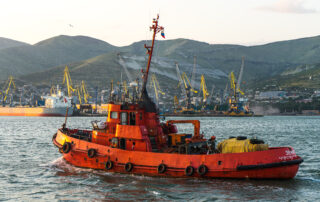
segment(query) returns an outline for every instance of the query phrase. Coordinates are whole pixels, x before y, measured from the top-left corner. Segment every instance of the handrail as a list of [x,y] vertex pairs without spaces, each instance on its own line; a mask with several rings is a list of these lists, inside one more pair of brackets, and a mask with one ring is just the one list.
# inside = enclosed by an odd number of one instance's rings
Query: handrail
[[194,125],[194,134],[193,138],[199,138],[200,136],[200,121],[198,120],[168,120],[166,123],[167,125],[172,124],[179,124],[190,123]]

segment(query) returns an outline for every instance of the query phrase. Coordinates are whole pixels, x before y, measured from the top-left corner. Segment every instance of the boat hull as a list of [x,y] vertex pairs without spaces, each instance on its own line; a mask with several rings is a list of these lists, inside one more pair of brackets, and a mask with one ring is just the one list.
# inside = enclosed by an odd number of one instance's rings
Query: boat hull
[[[129,173],[151,176],[180,177],[224,178],[241,178],[264,179],[289,179],[294,177],[298,171],[299,165],[303,160],[295,154],[294,150],[290,147],[286,147],[270,148],[270,150],[244,153],[219,154],[199,155],[188,155],[172,153],[162,153],[130,151],[113,148],[70,137],[59,130],[57,134],[53,137],[53,142],[60,150],[63,154],[64,159],[69,163],[75,166],[79,167],[104,170],[108,172]],[[62,152],[62,145],[66,142],[70,142],[72,146],[69,152],[65,153]],[[88,155],[88,149],[94,149],[98,152],[92,159]],[[197,170],[203,165],[208,168],[204,175]],[[159,164],[166,164],[165,172],[159,173]],[[194,172],[191,174],[186,172],[186,168],[190,166],[194,168]],[[111,169],[106,169],[106,162],[111,161],[113,165]],[[130,162],[133,166],[132,170],[128,171],[125,166]]]
[[[55,108],[37,107],[0,107],[0,116],[65,116],[66,112],[66,108]],[[72,115],[73,111],[70,107],[68,110],[68,114],[69,116]]]

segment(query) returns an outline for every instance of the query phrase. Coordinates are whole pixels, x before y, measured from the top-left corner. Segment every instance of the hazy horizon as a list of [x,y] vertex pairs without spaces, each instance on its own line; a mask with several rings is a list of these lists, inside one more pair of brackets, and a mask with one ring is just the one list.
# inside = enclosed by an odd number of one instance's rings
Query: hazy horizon
[[148,28],[156,14],[160,12],[160,25],[164,26],[167,39],[184,38],[214,44],[235,44],[249,46],[320,35],[320,28],[316,19],[320,19],[320,2],[315,0],[262,0],[258,1],[252,0],[228,0],[224,1],[214,0],[201,0],[196,3],[190,0],[178,0],[174,1],[166,0],[159,1],[149,0],[132,1],[128,0],[111,1],[95,0],[91,1],[85,0],[73,0],[65,1],[59,0],[51,2],[36,0],[25,1],[13,0],[11,1],[1,1],[0,14],[2,21],[0,29],[0,36],[30,44],[34,44],[40,41],[60,35],[67,35],[72,36],[81,35],[96,38],[117,46],[126,46],[138,41],[150,39],[150,33]]
[[[309,36],[307,36],[299,38],[286,39],[274,41],[257,43],[258,44],[245,44],[227,43],[210,43],[203,41],[202,41],[195,39],[182,38],[178,38],[166,39],[169,40],[175,40],[180,39],[193,40],[195,41],[207,43],[211,45],[234,45],[251,46],[255,46],[264,45],[268,44],[273,43],[284,41],[288,41],[298,39],[315,37],[320,36],[320,33],[319,35]],[[54,36],[44,39],[38,41],[32,44],[28,43],[24,41],[17,40],[12,38],[4,37],[0,36],[2,38],[4,38],[20,42],[26,43],[30,45],[34,45],[40,42],[53,38],[61,36],[66,36],[73,37],[80,36],[92,38],[106,42],[114,46],[120,47],[129,46],[134,43],[142,41],[146,41],[143,39],[136,41],[134,41],[128,44],[122,45],[116,45],[102,39],[96,38],[91,36],[81,35],[68,35],[60,34],[62,35],[58,35]],[[156,40],[162,41],[163,39],[159,37]],[[150,40],[152,39],[148,39],[146,40]]]

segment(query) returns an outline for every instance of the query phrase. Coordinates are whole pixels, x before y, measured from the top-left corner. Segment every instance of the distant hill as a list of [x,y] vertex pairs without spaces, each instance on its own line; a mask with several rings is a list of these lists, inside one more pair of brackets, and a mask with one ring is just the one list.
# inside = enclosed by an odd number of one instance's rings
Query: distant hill
[[60,65],[83,60],[117,49],[117,48],[103,41],[85,36],[64,36],[62,35],[45,40],[33,45],[26,45],[7,48],[0,50],[0,79],[6,79],[10,75],[18,76],[40,71]]
[[[112,80],[114,81],[115,85],[121,80],[121,73],[124,82],[125,79],[128,83],[128,79],[125,73],[123,66],[120,65],[118,57],[118,52],[110,52],[105,54],[86,60],[69,64],[68,66],[70,73],[74,86],[78,84],[83,80],[92,87],[97,86],[101,88],[109,88]],[[61,84],[63,80],[63,75],[65,66],[60,66],[52,68],[39,72],[19,77],[18,79],[27,82],[25,83],[31,82],[38,85],[42,85]],[[175,78],[169,78],[164,75],[158,75],[158,78],[160,81],[166,81],[164,86],[162,82],[162,87],[168,88],[173,85],[177,85]],[[140,70],[142,66],[136,69],[128,68],[133,80],[137,78],[141,79],[141,75]],[[131,62],[123,55],[125,62]],[[151,72],[154,72],[153,68]]]
[[[286,41],[282,41],[258,46],[245,46],[220,44],[214,45],[202,42],[186,39],[164,40],[156,41],[156,46],[154,51],[152,69],[150,69],[158,75],[160,81],[160,85],[177,84],[177,79],[175,67],[175,62],[178,62],[181,72],[186,72],[190,79],[193,66],[193,57],[197,56],[197,68],[196,79],[198,86],[200,82],[200,76],[204,74],[209,90],[214,85],[218,88],[222,89],[226,85],[230,71],[234,71],[237,75],[239,71],[241,63],[241,57],[245,55],[245,66],[243,80],[246,84],[241,86],[245,89],[247,83],[268,81],[273,78],[278,77],[281,81],[285,72],[289,72],[294,70],[298,67],[307,64],[315,64],[320,63],[320,36],[311,37]],[[49,80],[55,83],[60,83],[65,65],[69,66],[71,70],[71,76],[74,81],[78,81],[85,80],[93,85],[103,86],[108,84],[111,79],[119,82],[121,71],[123,72],[123,78],[127,79],[119,61],[117,53],[120,53],[133,77],[138,77],[141,68],[145,68],[147,61],[144,46],[145,41],[136,42],[128,46],[120,47],[116,47],[100,40],[82,36],[71,37],[69,36],[59,36],[38,43],[33,45],[9,48],[0,50],[0,68],[5,73],[1,75],[4,80],[6,71],[16,75],[25,75],[20,78],[38,84],[47,84]],[[3,69],[7,67],[11,67],[4,71]]]
[[[280,74],[284,71],[294,68],[300,65],[318,63],[320,62],[320,36],[306,38],[286,41],[277,42],[264,45],[254,46],[226,45],[222,44],[218,45],[213,45],[206,43],[185,39],[167,40],[157,42],[156,52],[155,55],[164,58],[165,62],[169,61],[173,64],[175,60],[180,63],[180,68],[184,71],[191,73],[192,70],[193,56],[197,56],[198,74],[205,74],[216,83],[218,83],[227,78],[223,74],[228,75],[231,71],[235,71],[236,75],[239,71],[241,63],[241,57],[245,55],[245,60],[244,81],[257,80],[269,78]],[[137,42],[123,49],[133,54],[140,55],[140,56],[144,54],[143,42]],[[216,75],[209,73],[215,71]]]
[[29,45],[29,44],[22,42],[10,39],[4,38],[5,37],[0,37],[0,50],[3,49],[14,47]]

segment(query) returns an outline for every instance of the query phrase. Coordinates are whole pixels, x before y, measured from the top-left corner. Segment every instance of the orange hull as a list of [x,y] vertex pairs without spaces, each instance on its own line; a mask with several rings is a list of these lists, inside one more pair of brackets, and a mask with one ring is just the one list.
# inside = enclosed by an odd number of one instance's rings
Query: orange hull
[[[65,116],[66,110],[65,108],[55,108],[35,107],[0,107],[0,116],[46,116],[44,117],[53,116]],[[72,110],[69,110],[68,113],[70,115],[72,114]]]
[[[295,154],[294,150],[290,147],[286,147],[272,148],[267,151],[263,151],[243,153],[223,154],[197,155],[193,155],[170,153],[162,153],[131,151],[123,150],[101,145],[70,137],[64,134],[59,130],[53,139],[53,142],[61,151],[63,143],[68,142],[72,143],[72,147],[68,153],[63,153],[64,160],[75,166],[87,168],[105,170],[109,172],[128,173],[132,173],[141,175],[156,176],[179,177],[195,177],[218,178],[229,178],[282,179],[289,179],[294,177],[298,171],[299,165],[303,160]],[[196,171],[201,165],[205,165],[209,170],[204,174],[200,174]],[[88,149],[95,149],[98,153],[92,158],[88,157]],[[186,175],[186,169],[189,165],[195,169],[192,175]],[[159,173],[158,166],[165,163],[166,168],[165,172]],[[128,172],[125,167],[127,163],[131,163],[134,167]],[[113,165],[111,169],[106,169],[106,162],[111,161]]]

